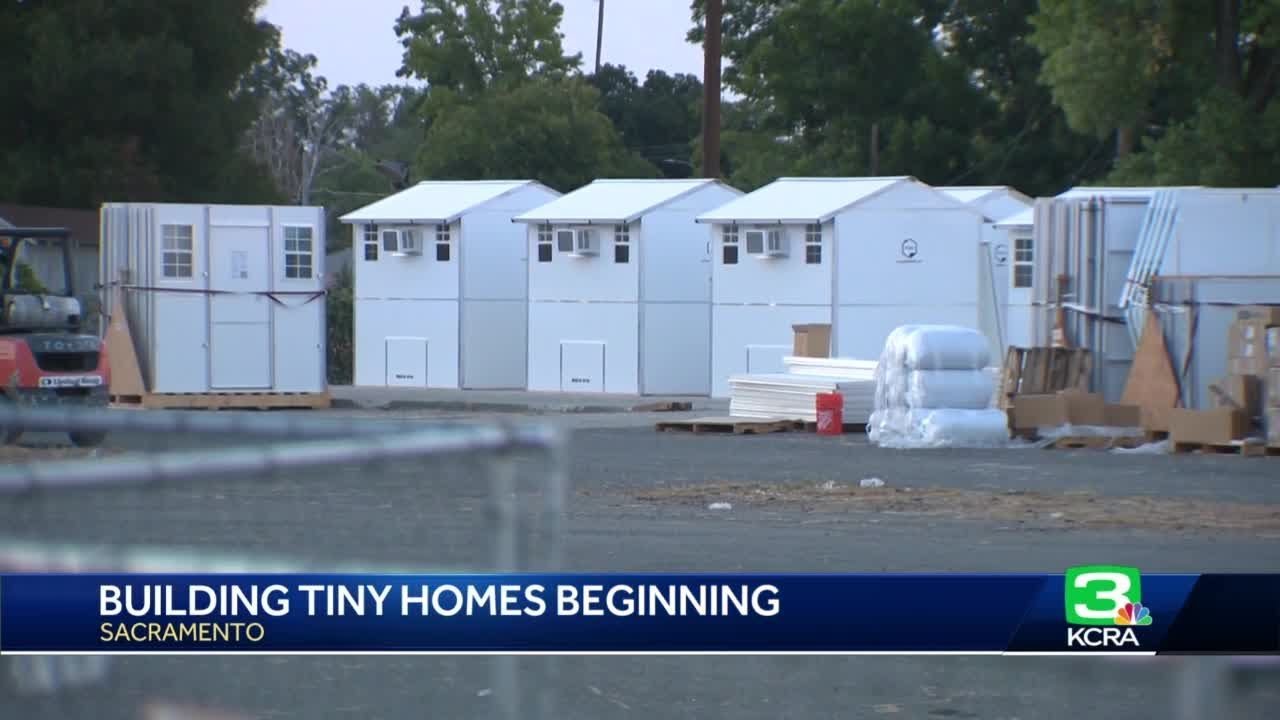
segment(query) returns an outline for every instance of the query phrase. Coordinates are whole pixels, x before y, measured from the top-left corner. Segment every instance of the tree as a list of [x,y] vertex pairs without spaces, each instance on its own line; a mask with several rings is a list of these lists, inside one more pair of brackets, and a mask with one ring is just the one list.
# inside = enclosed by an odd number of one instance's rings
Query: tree
[[564,74],[577,69],[581,62],[581,54],[565,55],[559,28],[563,13],[560,3],[549,0],[422,0],[422,10],[415,14],[405,8],[394,27],[405,49],[400,76],[425,80],[435,96],[445,92],[471,98],[502,82],[513,84],[536,76]]
[[356,103],[356,93],[344,85],[328,93],[326,78],[312,74],[318,59],[312,55],[305,55],[277,46],[268,51],[268,57],[245,78],[243,92],[258,104],[260,114],[248,134],[248,151],[268,169],[279,190],[297,204],[309,205],[317,177],[334,151],[349,141],[350,118]]
[[651,177],[657,174],[652,166],[624,147],[609,118],[598,110],[599,96],[594,89],[578,78],[539,78],[508,89],[488,91],[471,103],[457,104],[435,118],[417,160],[416,169],[421,176],[442,179],[532,178],[566,192],[601,177]]
[[1179,182],[1226,184],[1280,181],[1280,162],[1275,153],[1275,98],[1280,86],[1280,3],[1275,0],[1216,0],[1212,2],[1135,0],[1119,4],[1088,0],[1043,0],[1035,17],[1033,41],[1045,55],[1043,77],[1074,128],[1104,137],[1114,133],[1117,139],[1117,179],[1138,183],[1177,178]]
[[238,152],[240,138],[253,119],[256,107],[234,93],[241,77],[263,54],[273,38],[269,26],[255,19],[261,0],[228,0],[214,4],[192,0],[68,0],[57,2],[11,2],[0,4],[0,108],[0,132],[8,141],[0,151],[0,195],[17,202],[84,207],[110,200],[256,201],[269,191],[258,169]]
[[976,161],[968,173],[953,180],[970,184],[1009,184],[1030,195],[1050,195],[1105,172],[1110,162],[1108,154],[1098,152],[1098,141],[1071,128],[1047,87],[1040,82],[1041,53],[1028,39],[1032,31],[1031,20],[1039,4],[1038,0],[956,0],[948,4],[941,17],[940,29],[946,53],[970,70],[977,88],[992,102],[974,139]]
[[600,93],[600,108],[621,134],[624,144],[655,165],[666,177],[688,177],[693,166],[686,161],[700,132],[701,81],[693,75],[683,74],[672,75],[659,70],[649,70],[642,85],[626,67],[604,64],[599,71],[587,79]]
[[[868,174],[875,158],[879,174],[912,174],[931,182],[944,182],[974,164],[971,139],[982,120],[986,100],[967,77],[967,68],[940,52],[932,32],[946,3],[884,2],[873,0],[740,0],[725,5],[723,49],[732,66],[725,73],[726,84],[768,113],[770,135],[801,147],[802,164],[816,174]],[[702,18],[700,1],[694,4],[695,21]],[[695,28],[690,39],[701,40],[701,28]],[[873,136],[880,140],[874,152],[870,146]]]

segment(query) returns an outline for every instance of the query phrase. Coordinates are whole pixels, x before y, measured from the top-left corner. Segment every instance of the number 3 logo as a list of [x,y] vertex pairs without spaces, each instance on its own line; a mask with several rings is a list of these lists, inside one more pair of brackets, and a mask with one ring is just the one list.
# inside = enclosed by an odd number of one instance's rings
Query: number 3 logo
[[1069,623],[1080,625],[1114,625],[1116,615],[1126,604],[1141,602],[1140,574],[1139,569],[1117,566],[1086,566],[1068,570],[1065,579],[1066,618]]

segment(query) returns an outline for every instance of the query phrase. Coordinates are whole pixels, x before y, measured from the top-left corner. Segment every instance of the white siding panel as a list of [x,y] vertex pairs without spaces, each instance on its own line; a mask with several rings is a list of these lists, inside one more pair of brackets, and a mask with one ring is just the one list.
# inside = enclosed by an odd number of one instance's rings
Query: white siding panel
[[792,346],[794,339],[793,324],[831,323],[831,306],[748,306],[714,305],[713,310],[712,397],[729,397],[728,376],[748,372],[748,346]]
[[638,381],[638,305],[634,303],[576,303],[532,302],[529,307],[530,312],[528,389],[538,391],[559,391],[561,382],[561,345],[562,341],[605,342],[605,393],[635,394],[639,392]]
[[710,392],[711,316],[710,305],[706,303],[645,303],[641,306],[643,332],[642,337],[643,359],[642,370],[644,378],[641,389],[647,395],[706,395]]
[[456,300],[432,300],[428,301],[400,300],[356,299],[355,324],[355,384],[363,386],[381,386],[385,384],[385,371],[386,365],[385,342],[388,337],[421,337],[428,339],[428,386],[436,388],[458,388],[458,304]]

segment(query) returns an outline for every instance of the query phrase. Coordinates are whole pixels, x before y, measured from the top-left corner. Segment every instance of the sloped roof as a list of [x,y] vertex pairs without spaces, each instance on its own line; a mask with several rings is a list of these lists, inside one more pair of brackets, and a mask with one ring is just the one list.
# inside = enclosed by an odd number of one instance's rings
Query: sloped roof
[[1005,186],[949,186],[947,187],[938,187],[937,189],[964,203],[968,204],[976,202],[999,191],[1012,189]]
[[537,223],[614,223],[631,222],[656,209],[690,193],[713,184],[733,190],[715,179],[600,179],[513,218],[514,222]]
[[[825,222],[839,213],[902,183],[911,183],[932,191],[936,189],[910,176],[893,177],[834,178],[822,177],[785,177],[700,216],[697,220],[702,223],[759,222],[781,222],[786,223]],[[947,195],[939,193],[940,197],[959,208],[973,209]]]
[[411,223],[446,223],[454,221],[471,210],[517,189],[539,183],[529,180],[478,180],[474,181],[423,181],[395,194],[344,215],[339,219],[345,223]]
[[1034,217],[1035,211],[1034,207],[1030,207],[1020,212],[995,223],[994,227],[1032,227],[1034,224]]

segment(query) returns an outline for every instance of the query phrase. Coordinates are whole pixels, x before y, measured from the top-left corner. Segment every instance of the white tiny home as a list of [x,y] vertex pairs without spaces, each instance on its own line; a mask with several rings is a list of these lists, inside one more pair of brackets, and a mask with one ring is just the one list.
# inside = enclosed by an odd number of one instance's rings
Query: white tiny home
[[980,211],[991,221],[1000,221],[1032,207],[1034,203],[1033,199],[1011,187],[1005,186],[953,186],[937,188],[953,198]]
[[685,180],[599,180],[514,219],[527,226],[529,289],[528,390],[660,395],[708,395],[710,388],[710,250],[705,229],[694,223],[697,215],[740,196],[741,192],[713,179]]
[[985,216],[979,211],[911,177],[876,177],[872,178],[783,178],[699,217],[698,222],[711,225],[714,254],[712,315],[713,397],[728,396],[728,377],[735,374],[786,372],[781,359],[791,353],[794,324],[831,323],[831,352],[840,357],[877,360],[889,333],[900,324],[941,323],[979,327],[979,259]]
[[104,317],[114,312],[115,290],[121,292],[146,390],[152,393],[197,394],[228,392],[320,393],[327,389],[324,278],[325,222],[323,208],[213,205],[109,203],[102,205],[100,271]]
[[527,250],[522,227],[513,226],[511,217],[558,197],[559,193],[535,181],[424,181],[340,218],[353,230],[355,385],[479,389],[516,389],[525,387],[527,314],[526,277]]

